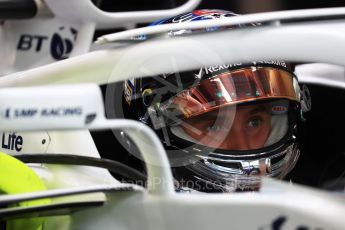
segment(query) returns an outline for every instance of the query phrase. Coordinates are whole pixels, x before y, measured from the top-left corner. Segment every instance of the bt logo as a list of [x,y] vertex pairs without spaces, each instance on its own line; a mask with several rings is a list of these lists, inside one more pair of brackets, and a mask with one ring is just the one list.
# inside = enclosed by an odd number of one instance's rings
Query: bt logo
[[[73,28],[67,29],[63,26],[59,28],[59,32],[55,32],[52,36],[51,35],[49,48],[51,56],[56,60],[60,60],[68,58],[68,56],[71,52],[73,48],[73,44],[76,39],[77,34],[77,30]],[[39,52],[46,47],[45,43],[49,42],[49,36],[40,35],[22,34],[19,39],[19,41],[17,45],[17,49],[21,51],[27,51],[34,50],[35,52]],[[72,34],[72,39],[66,37],[71,37]],[[66,31],[68,33],[66,36]]]

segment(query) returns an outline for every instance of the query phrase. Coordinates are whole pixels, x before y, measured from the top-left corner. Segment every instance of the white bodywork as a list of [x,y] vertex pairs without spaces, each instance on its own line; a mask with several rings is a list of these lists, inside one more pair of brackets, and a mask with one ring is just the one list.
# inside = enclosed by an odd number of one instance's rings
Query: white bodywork
[[295,71],[297,76],[299,77],[299,81],[302,83],[309,83],[327,86],[339,88],[345,88],[345,69],[343,66],[321,63],[313,63],[311,64],[305,64],[297,66]]
[[[222,229],[229,227],[236,229],[273,229],[274,222],[279,221],[283,229],[297,229],[301,227],[320,229],[341,229],[345,226],[345,222],[342,216],[345,210],[345,205],[342,198],[337,195],[319,191],[315,191],[296,185],[291,185],[281,182],[264,179],[260,193],[222,194],[213,195],[207,194],[180,194],[174,192],[173,181],[167,157],[161,143],[151,129],[139,122],[126,120],[106,120],[101,106],[101,93],[96,85],[84,85],[62,86],[49,86],[3,89],[0,93],[0,110],[1,116],[0,123],[3,130],[12,128],[16,130],[30,131],[39,130],[44,127],[48,130],[66,126],[69,117],[76,114],[47,116],[45,111],[63,107],[70,108],[78,106],[83,112],[74,117],[74,122],[69,124],[68,129],[95,129],[114,128],[121,129],[128,133],[140,149],[148,168],[148,192],[138,188],[127,192],[106,191],[105,197],[92,191],[86,192],[90,196],[80,195],[72,200],[76,201],[85,200],[99,200],[107,202],[104,206],[76,212],[66,222],[70,223],[69,229],[109,229],[109,227],[119,229],[207,229],[211,228]],[[121,188],[129,185],[122,185],[113,180],[105,180],[104,173],[95,173],[93,169],[72,168],[65,167],[61,171],[49,171],[55,176],[61,174],[66,182],[74,182],[64,190],[54,190],[34,194],[12,195],[2,196],[0,202],[16,199],[28,199],[39,196],[52,196],[52,194],[65,193],[64,200],[69,199],[68,194],[91,190],[91,185],[106,185]],[[29,116],[23,116],[16,112],[30,108],[36,112]],[[90,112],[98,115],[88,125],[83,122]],[[47,219],[48,227],[55,218],[51,217]],[[65,94],[59,95],[63,87]],[[28,94],[33,96],[29,99],[25,98]],[[323,210],[331,210],[327,215]],[[78,178],[79,183],[75,182],[74,177]],[[249,217],[252,221],[243,221]],[[68,100],[73,93],[73,100]],[[59,186],[66,187],[66,183]],[[45,178],[47,183],[50,178]]]
[[[131,45],[123,45],[117,49],[97,51],[5,76],[0,79],[0,115],[0,129],[5,132],[43,131],[40,138],[50,137],[49,146],[44,146],[41,151],[52,153],[72,153],[100,157],[87,130],[113,128],[121,129],[128,133],[140,148],[148,167],[148,190],[134,186],[134,191],[115,191],[104,187],[120,188],[127,186],[113,179],[106,170],[86,167],[67,166],[57,169],[53,167],[46,168],[38,166],[37,171],[47,183],[56,182],[50,191],[31,194],[7,195],[0,196],[0,202],[18,199],[31,199],[35,196],[50,197],[59,193],[65,199],[69,199],[68,194],[83,191],[88,194],[98,194],[99,196],[86,198],[105,201],[104,205],[99,207],[79,210],[60,223],[52,217],[47,217],[46,229],[58,229],[57,225],[67,229],[241,229],[330,229],[345,229],[345,205],[343,195],[332,194],[282,182],[264,179],[260,193],[228,194],[175,194],[168,161],[164,148],[151,129],[139,122],[123,120],[105,120],[100,91],[96,85],[78,85],[78,83],[91,83],[102,84],[155,74],[229,63],[279,59],[299,61],[325,62],[345,66],[344,52],[338,52],[345,49],[345,9],[341,8],[335,11],[327,10],[302,11],[242,16],[221,21],[219,25],[249,22],[270,22],[270,25],[254,28],[237,29],[168,39],[159,35],[163,32],[178,28],[173,25],[163,27],[157,32],[151,32],[157,36],[148,41]],[[47,107],[66,106],[79,107],[87,113],[78,113],[76,117],[57,116],[45,117],[42,112]],[[12,111],[31,108],[37,111],[33,116],[26,117],[14,116]],[[103,23],[99,22],[101,13],[91,18],[102,27],[109,26],[116,17],[109,16]],[[47,1],[47,5],[56,13],[61,11],[63,5]],[[194,25],[201,27],[209,26],[210,22],[198,22],[184,25],[186,27]],[[89,123],[84,122],[89,113],[94,113],[97,117]],[[325,17],[323,21],[303,21],[303,19]],[[334,80],[324,80],[319,83],[332,86]],[[71,85],[32,87],[27,86],[62,84],[62,83]],[[70,130],[66,135],[51,130]],[[279,22],[298,18],[301,22]],[[97,191],[89,191],[90,186],[99,186]],[[85,4],[85,12],[91,11],[90,5]],[[73,199],[86,199],[82,194]],[[138,32],[126,32],[126,37]],[[306,73],[303,82],[309,81]],[[328,16],[339,19],[326,20]],[[72,3],[83,5],[80,0]],[[67,15],[74,19],[70,12],[66,11]],[[115,37],[108,37],[109,41]]]
[[[192,0],[188,1],[183,5],[174,9],[146,11],[121,12],[113,13],[103,11],[98,8],[89,0],[59,1],[49,1],[35,0],[38,9],[35,18],[26,20],[9,20],[0,26],[0,56],[7,58],[0,63],[0,75],[3,75],[51,63],[64,58],[75,56],[89,52],[94,32],[96,28],[108,29],[117,28],[135,27],[136,23],[152,22],[152,21],[190,11],[195,8],[199,4],[201,0]],[[52,44],[54,36],[58,36],[59,44]],[[68,51],[66,40],[69,40],[72,50]],[[57,55],[52,55],[52,49],[56,49]]]

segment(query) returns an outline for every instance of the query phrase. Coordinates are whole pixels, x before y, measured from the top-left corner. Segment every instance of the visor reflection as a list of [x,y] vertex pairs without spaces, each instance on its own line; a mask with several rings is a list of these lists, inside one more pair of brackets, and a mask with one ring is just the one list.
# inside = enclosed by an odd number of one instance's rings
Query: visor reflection
[[230,105],[244,102],[248,102],[256,100],[280,98],[298,101],[298,94],[294,86],[296,80],[293,75],[286,71],[278,69],[266,67],[257,67],[253,68],[249,67],[226,73],[204,80],[198,85],[192,88],[183,91],[164,103],[162,103],[160,107],[162,113],[168,113],[180,118],[186,118],[195,116],[217,109],[226,105]]

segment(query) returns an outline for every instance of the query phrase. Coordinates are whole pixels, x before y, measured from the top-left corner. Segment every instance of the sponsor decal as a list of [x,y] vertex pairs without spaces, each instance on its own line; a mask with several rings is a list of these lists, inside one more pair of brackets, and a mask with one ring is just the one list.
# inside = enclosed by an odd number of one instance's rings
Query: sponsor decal
[[82,108],[80,107],[58,107],[54,108],[40,108],[42,109],[34,108],[8,108],[2,113],[3,117],[7,118],[8,119],[25,118],[42,117],[65,117],[78,116],[82,115]]
[[284,114],[288,111],[288,107],[286,106],[280,105],[276,105],[278,106],[273,106],[272,109],[272,113],[274,114],[278,114],[276,115],[280,114]]
[[[73,42],[75,41],[77,33],[76,29],[70,28],[70,31],[74,38],[74,41],[73,41],[70,39],[62,37],[59,33],[54,33],[51,39],[50,48],[50,52],[53,58],[57,60],[60,60],[68,58],[68,56],[71,52],[73,48]],[[64,27],[60,27],[59,30],[60,31],[64,30],[66,28]]]
[[[50,50],[51,57],[57,60],[67,59],[69,55],[73,49],[73,46],[76,39],[77,34],[77,30],[73,28],[67,28],[62,26],[58,28],[58,32],[54,33],[50,36],[34,34],[22,34],[19,39],[17,46],[17,50],[22,51],[29,51],[33,50],[38,53],[42,51],[48,45]],[[49,42],[50,44],[45,44]]]
[[37,152],[45,153],[48,148],[51,142],[51,138],[47,131],[40,132],[42,131],[26,132],[8,131],[6,132],[0,132],[0,151],[11,155],[17,153],[39,153]]
[[209,67],[205,67],[204,69],[206,74],[212,74],[213,72],[217,72],[223,70],[227,70],[227,69],[242,65],[242,63],[238,63],[236,64],[231,64],[221,65]]
[[267,61],[260,61],[252,62],[256,65],[257,63],[266,64],[277,65],[282,67],[287,68],[286,62],[277,60],[269,60]]
[[38,52],[41,51],[43,43],[48,40],[48,37],[46,36],[38,35],[22,34],[17,45],[17,49],[22,51],[26,51],[34,49],[36,51],[34,52]]
[[[208,74],[212,74],[212,73],[220,71],[229,69],[230,68],[239,67],[245,64],[243,63],[236,63],[234,64],[230,64],[220,65],[208,67],[204,67],[205,73]],[[287,68],[287,66],[285,62],[283,61],[279,61],[274,60],[270,61],[255,61],[251,63],[255,66],[259,64],[265,64],[281,66],[282,67]],[[247,64],[251,64],[249,63],[244,63]]]
[[195,78],[200,80],[202,78],[203,74],[203,68],[200,68],[200,69],[198,74],[194,74]]
[[15,135],[17,134],[15,132],[11,133],[11,132],[9,133],[3,133],[2,136],[2,148],[5,149],[10,150],[14,150],[18,152],[20,152],[22,149],[23,141],[23,137],[19,135]]

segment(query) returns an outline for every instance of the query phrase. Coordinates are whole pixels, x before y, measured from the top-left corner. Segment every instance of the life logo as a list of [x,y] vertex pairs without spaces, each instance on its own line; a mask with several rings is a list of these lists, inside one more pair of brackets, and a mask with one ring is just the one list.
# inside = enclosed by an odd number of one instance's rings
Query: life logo
[[54,32],[50,37],[45,35],[21,34],[17,46],[17,50],[22,51],[33,51],[38,53],[49,49],[51,55],[54,60],[60,60],[68,58],[72,50],[78,33],[76,29],[69,27],[62,26],[58,28],[58,32]]
[[20,135],[18,135],[14,132],[7,133],[3,132],[2,135],[1,147],[6,150],[19,152],[22,150],[23,142],[23,137]]

